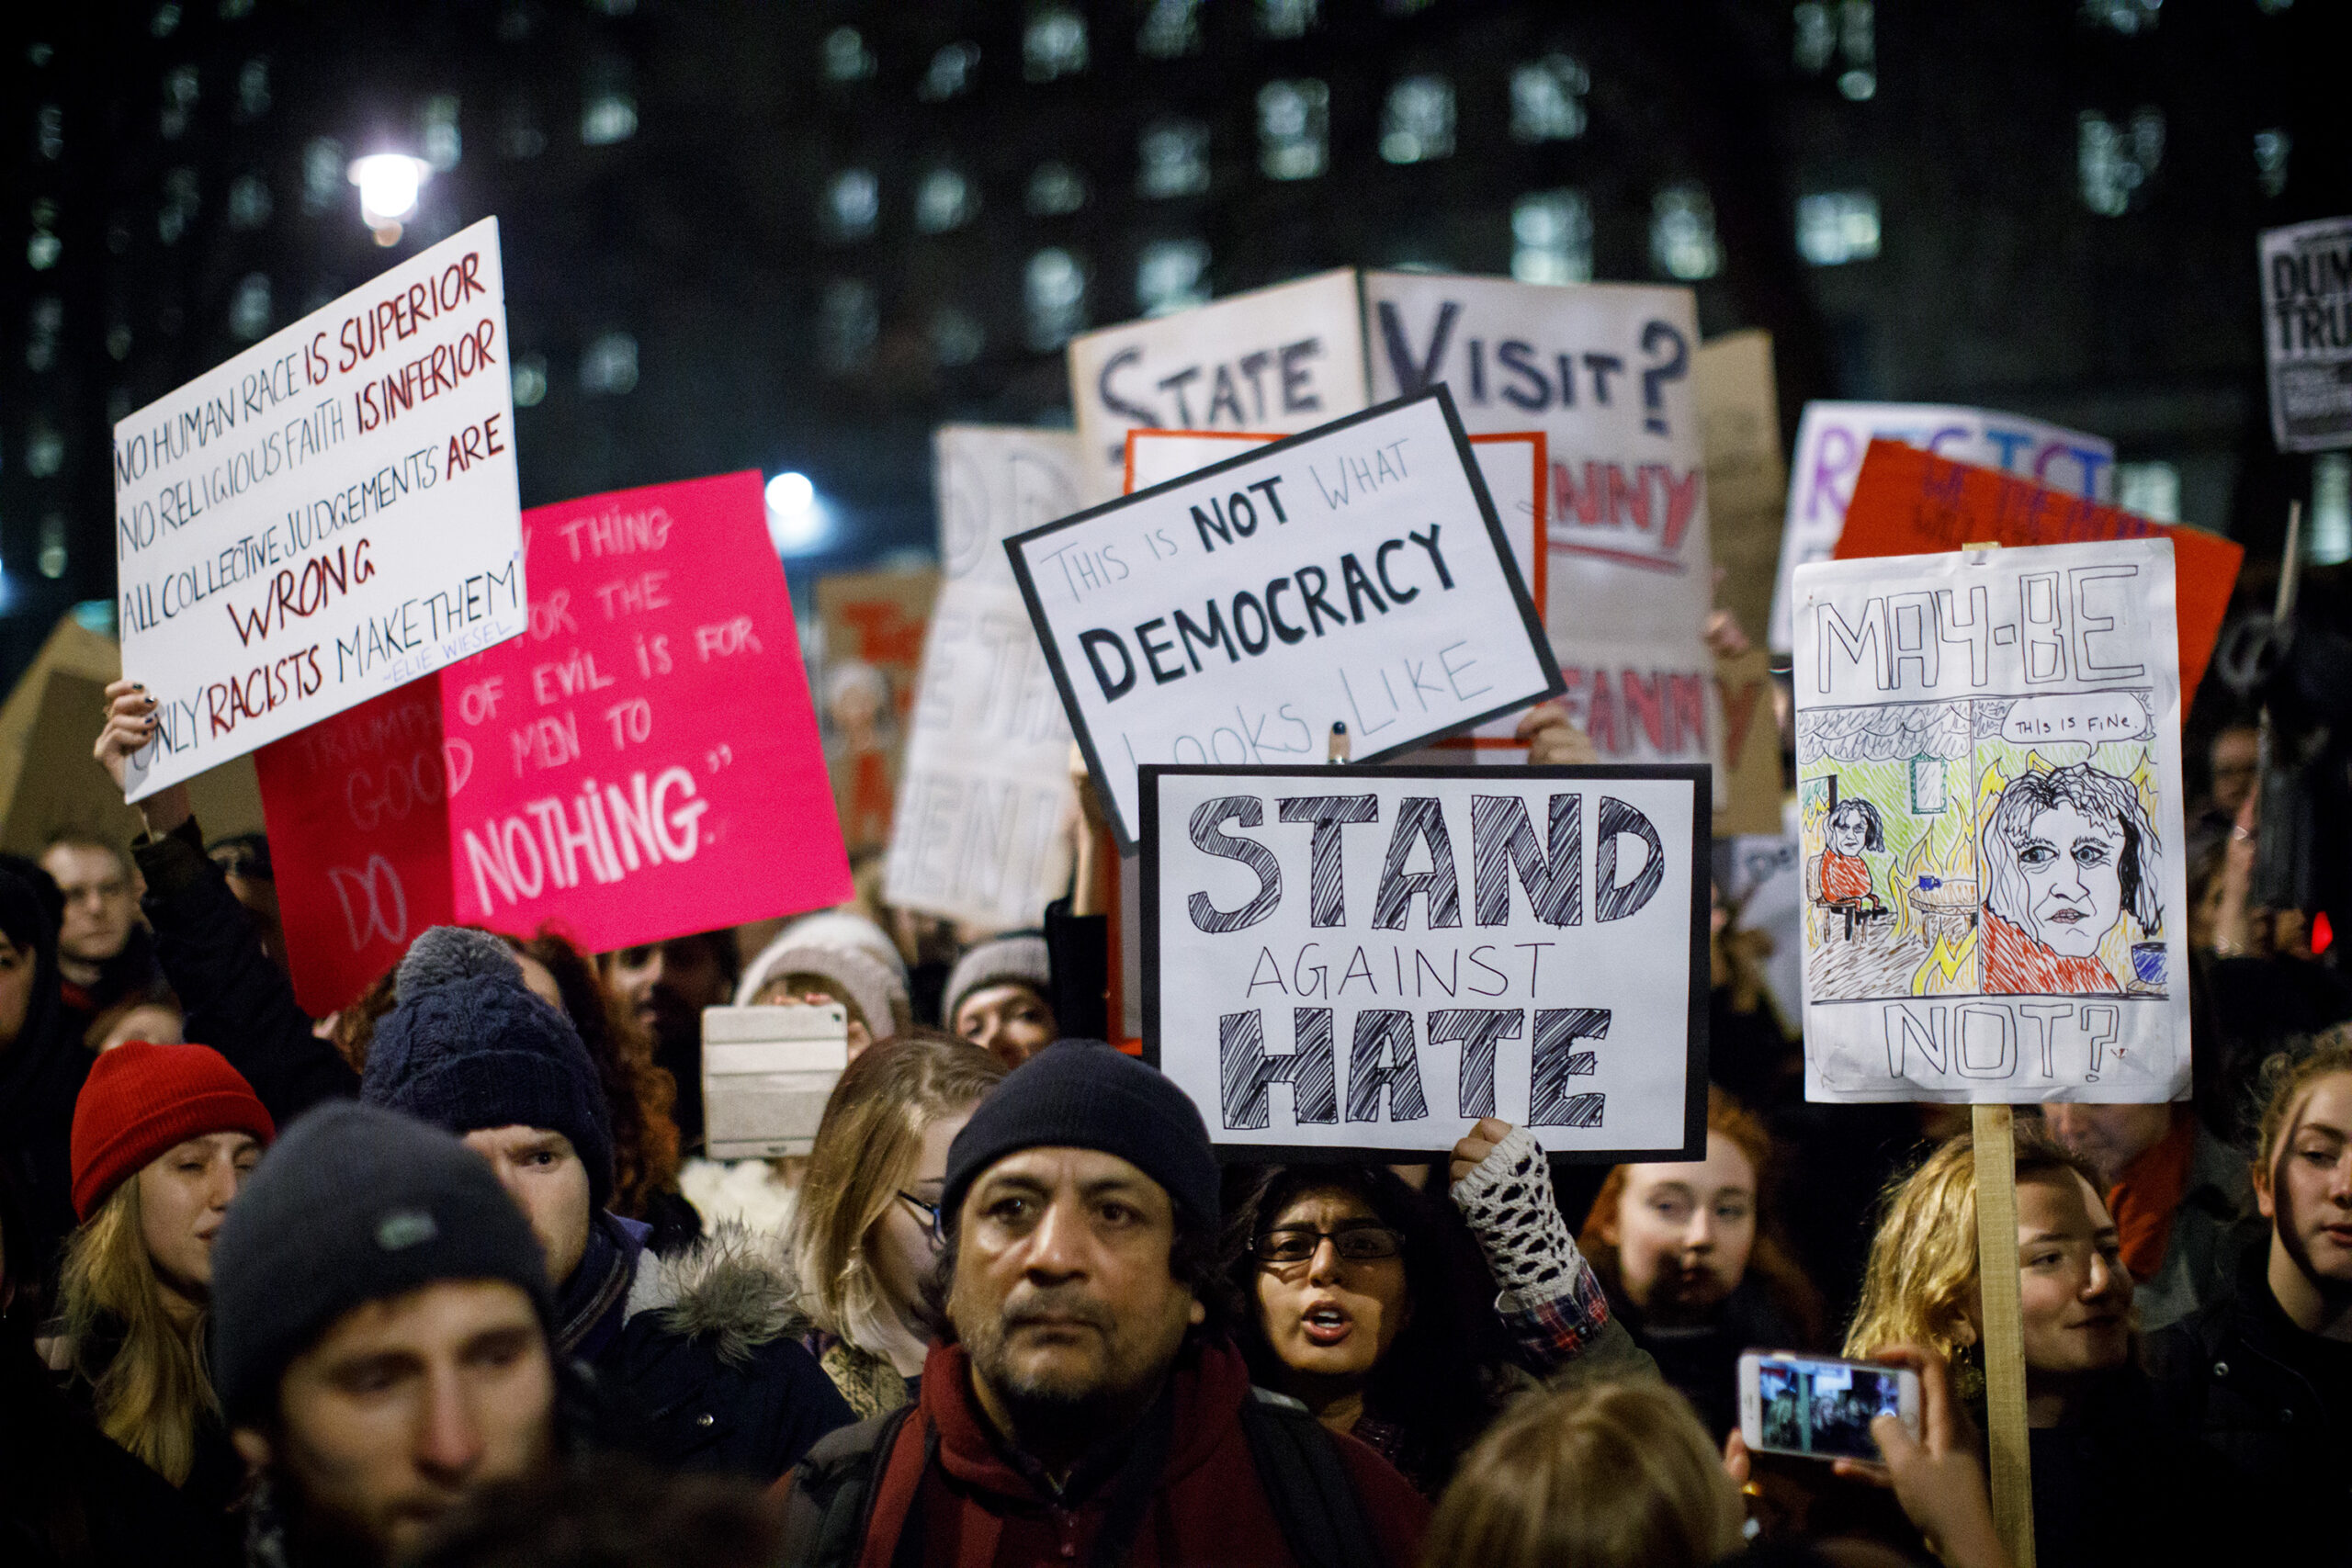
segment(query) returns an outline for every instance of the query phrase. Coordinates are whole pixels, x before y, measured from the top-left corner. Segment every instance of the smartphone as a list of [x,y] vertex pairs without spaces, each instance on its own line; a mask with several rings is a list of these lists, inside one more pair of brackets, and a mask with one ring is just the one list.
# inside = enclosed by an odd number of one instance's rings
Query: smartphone
[[707,1009],[703,1016],[703,1083],[707,1154],[717,1160],[809,1154],[824,1107],[848,1061],[846,1009],[836,1004]]
[[1750,1450],[1831,1460],[1844,1458],[1878,1463],[1883,1456],[1869,1429],[1877,1416],[1895,1415],[1915,1439],[1920,1435],[1920,1387],[1916,1372],[1897,1367],[1780,1351],[1748,1350],[1738,1362],[1742,1438]]

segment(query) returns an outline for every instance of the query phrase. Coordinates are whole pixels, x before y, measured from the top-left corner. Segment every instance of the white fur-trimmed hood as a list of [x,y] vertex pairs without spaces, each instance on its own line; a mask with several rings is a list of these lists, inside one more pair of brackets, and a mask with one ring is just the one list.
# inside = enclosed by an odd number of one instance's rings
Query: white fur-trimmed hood
[[649,1250],[641,1255],[624,1309],[625,1321],[647,1313],[658,1314],[661,1327],[688,1339],[708,1339],[718,1357],[731,1366],[745,1366],[757,1346],[804,1333],[808,1325],[797,1304],[794,1280],[780,1235],[751,1230],[738,1222],[723,1221],[690,1250],[666,1260]]

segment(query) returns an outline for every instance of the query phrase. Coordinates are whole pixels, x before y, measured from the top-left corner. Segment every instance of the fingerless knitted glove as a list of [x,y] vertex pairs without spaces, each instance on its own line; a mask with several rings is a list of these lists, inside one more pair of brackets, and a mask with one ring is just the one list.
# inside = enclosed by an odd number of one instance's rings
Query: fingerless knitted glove
[[1476,1238],[1495,1279],[1507,1296],[1524,1307],[1574,1294],[1579,1277],[1588,1268],[1555,1201],[1548,1160],[1535,1138],[1523,1127],[1516,1128],[1449,1191]]

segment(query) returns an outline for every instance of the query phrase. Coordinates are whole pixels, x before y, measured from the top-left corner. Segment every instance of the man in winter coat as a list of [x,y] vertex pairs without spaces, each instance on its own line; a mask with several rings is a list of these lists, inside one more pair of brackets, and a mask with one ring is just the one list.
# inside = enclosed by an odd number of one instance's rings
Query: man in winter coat
[[1253,1391],[1240,1355],[1221,1334],[1211,1293],[1219,1182],[1205,1128],[1188,1098],[1153,1069],[1095,1042],[1063,1042],[1031,1058],[984,1101],[951,1147],[943,1198],[946,1326],[926,1362],[918,1404],[821,1440],[797,1472],[790,1489],[786,1562],[799,1566],[1122,1562],[1161,1568],[1194,1562],[1409,1564],[1418,1562],[1428,1506],[1398,1474],[1362,1443],[1326,1432],[1300,1405]]
[[295,1123],[256,1169],[225,1218],[213,1250],[213,1377],[236,1447],[259,1483],[247,1535],[253,1561],[297,1568],[385,1563],[409,1551],[443,1515],[487,1487],[530,1478],[555,1459],[559,1373],[548,1342],[553,1310],[540,1245],[484,1163],[445,1134],[390,1111],[345,1102],[322,1108]]

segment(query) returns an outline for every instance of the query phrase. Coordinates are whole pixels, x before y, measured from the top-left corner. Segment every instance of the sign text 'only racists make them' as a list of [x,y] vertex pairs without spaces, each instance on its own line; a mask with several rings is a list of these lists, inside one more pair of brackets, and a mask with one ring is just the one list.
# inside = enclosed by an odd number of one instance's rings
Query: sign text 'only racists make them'
[[1271,1151],[1428,1153],[1447,1148],[1489,1115],[1530,1128],[1551,1155],[1588,1160],[1693,1158],[1705,1142],[1708,773],[1702,764],[1574,768],[1146,768],[1144,774],[1145,1054],[1193,1099],[1220,1145]]
[[1009,540],[1006,547],[1069,715],[1123,847],[1137,842],[1137,769],[1145,763],[1282,763],[1322,758],[1333,724],[1345,724],[1363,760],[1376,760],[1561,693],[1560,671],[1445,388],[1341,420]]
[[127,796],[136,800],[521,634],[528,625],[497,223],[487,218],[317,310],[117,424],[114,444],[119,622],[124,671],[156,697],[157,736],[131,760]]

